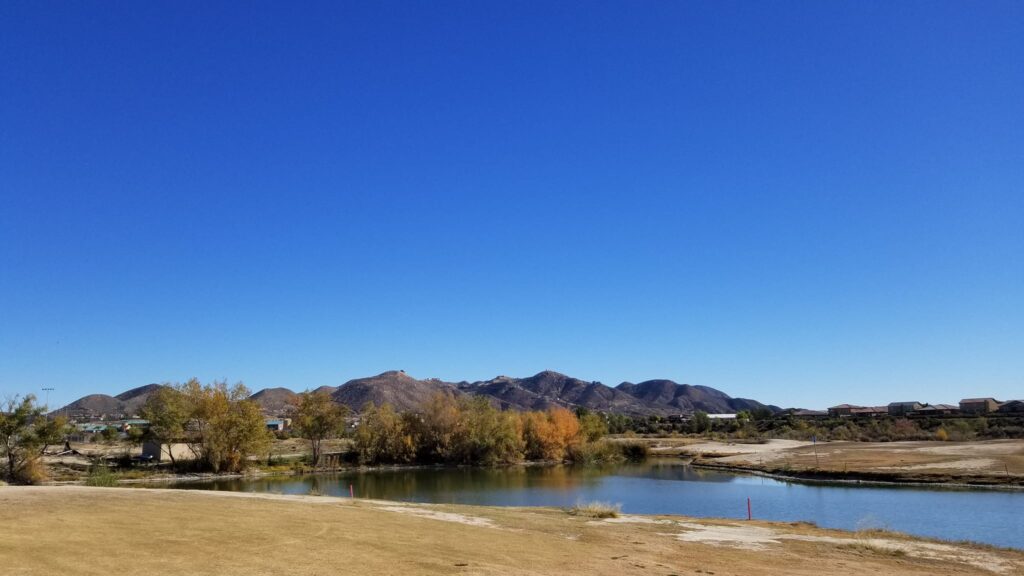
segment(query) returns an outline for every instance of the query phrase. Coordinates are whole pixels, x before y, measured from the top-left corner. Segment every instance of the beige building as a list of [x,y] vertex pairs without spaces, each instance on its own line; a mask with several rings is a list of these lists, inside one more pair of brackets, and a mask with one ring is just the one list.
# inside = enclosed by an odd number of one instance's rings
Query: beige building
[[832,417],[843,416],[848,416],[852,415],[854,410],[862,408],[863,407],[847,404],[843,404],[835,406],[828,408],[828,415]]
[[142,456],[155,462],[168,462],[172,460],[172,456],[174,461],[187,460],[194,460],[196,456],[187,443],[162,443],[151,441],[145,441],[142,446]]
[[973,398],[971,399],[964,399],[959,402],[961,412],[966,413],[974,413],[974,414],[995,412],[999,407],[999,402],[992,398]]

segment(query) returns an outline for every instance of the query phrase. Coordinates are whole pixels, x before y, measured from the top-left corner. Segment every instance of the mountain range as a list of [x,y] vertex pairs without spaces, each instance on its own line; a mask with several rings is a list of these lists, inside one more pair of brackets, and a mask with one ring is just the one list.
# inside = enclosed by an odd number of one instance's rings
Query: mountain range
[[[358,412],[368,401],[378,405],[389,403],[400,411],[415,411],[437,392],[484,397],[501,409],[542,410],[556,405],[571,409],[582,407],[592,410],[636,416],[687,413],[699,410],[711,413],[727,413],[764,408],[778,412],[780,408],[749,399],[734,398],[714,388],[676,383],[670,380],[650,380],[638,383],[624,382],[613,388],[598,382],[589,382],[548,370],[525,378],[499,376],[490,380],[473,382],[448,382],[436,379],[415,379],[399,369],[369,377],[353,379],[338,387],[322,386],[314,391],[330,394],[333,400]],[[160,384],[148,384],[114,396],[95,393],[79,399],[58,410],[79,419],[101,417],[128,417],[138,415],[148,396]],[[260,390],[250,397],[268,414],[285,414],[293,407],[300,394],[287,388],[277,387]]]

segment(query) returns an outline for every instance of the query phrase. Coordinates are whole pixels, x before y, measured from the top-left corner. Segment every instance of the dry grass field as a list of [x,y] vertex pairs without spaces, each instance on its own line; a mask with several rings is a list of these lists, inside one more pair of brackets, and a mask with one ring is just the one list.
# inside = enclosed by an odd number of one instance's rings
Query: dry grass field
[[818,529],[806,524],[696,520],[682,517],[625,516],[597,519],[556,510],[424,505],[318,497],[216,492],[62,486],[58,487],[0,487],[0,572],[7,576],[35,576],[131,573],[152,575],[314,575],[543,574],[674,575],[825,574],[902,574],[911,575],[1024,574],[1024,553],[927,541],[886,533],[853,533]]

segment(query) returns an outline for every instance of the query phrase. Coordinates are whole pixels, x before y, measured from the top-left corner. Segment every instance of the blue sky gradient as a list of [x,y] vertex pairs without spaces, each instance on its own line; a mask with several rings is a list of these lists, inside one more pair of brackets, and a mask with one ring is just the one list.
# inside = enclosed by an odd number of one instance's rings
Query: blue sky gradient
[[434,2],[224,3],[4,2],[0,17],[0,395],[54,389],[50,404],[153,382],[219,378],[300,390],[398,368],[418,377],[473,380],[552,369],[607,384],[666,377],[786,406],[822,407],[842,402],[873,404],[897,400],[953,402],[964,396],[1024,397],[1024,4],[1019,2]]

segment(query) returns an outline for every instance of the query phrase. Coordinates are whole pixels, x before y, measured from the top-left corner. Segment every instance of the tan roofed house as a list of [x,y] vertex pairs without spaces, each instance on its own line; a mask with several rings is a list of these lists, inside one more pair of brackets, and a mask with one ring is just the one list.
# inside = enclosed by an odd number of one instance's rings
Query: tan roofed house
[[840,404],[842,405],[835,406],[828,408],[828,415],[833,417],[840,416],[848,416],[852,415],[854,410],[862,408],[863,407],[847,404]]
[[924,405],[916,401],[910,401],[908,402],[892,402],[887,407],[887,413],[890,415],[904,415],[922,408]]
[[975,414],[996,412],[999,408],[1000,403],[993,398],[972,398],[970,399],[964,399],[959,402],[960,410],[965,413],[971,413]]

